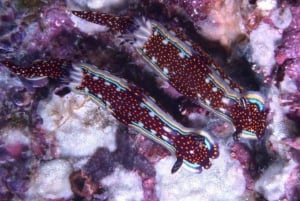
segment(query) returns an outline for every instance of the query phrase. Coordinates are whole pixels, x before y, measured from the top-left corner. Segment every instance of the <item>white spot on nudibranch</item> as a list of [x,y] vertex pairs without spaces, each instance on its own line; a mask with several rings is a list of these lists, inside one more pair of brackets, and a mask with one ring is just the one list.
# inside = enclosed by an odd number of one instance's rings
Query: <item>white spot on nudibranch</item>
[[230,103],[230,99],[224,97],[223,96],[221,100],[224,104],[228,105]]
[[169,141],[169,138],[167,136],[163,135],[161,135],[162,139],[166,141]]
[[169,72],[168,69],[164,67],[163,70],[163,72],[166,76]]
[[105,100],[105,105],[109,107],[111,105],[110,102],[106,101]]
[[137,125],[143,128],[144,126],[145,125],[141,122],[138,122]]
[[211,64],[210,67],[214,69],[216,69],[216,66],[213,64]]
[[223,80],[228,84],[230,84],[230,80],[226,78]]
[[151,60],[152,63],[157,63],[157,59],[154,57],[152,57]]
[[185,42],[188,46],[192,46],[191,42],[186,40]]
[[173,132],[172,131],[169,127],[163,126],[163,130],[169,133]]
[[111,85],[112,84],[106,81],[103,83],[108,86],[109,86]]
[[234,91],[240,93],[240,89],[238,88],[234,88]]
[[185,56],[185,54],[182,50],[179,54],[180,58],[184,58]]
[[158,133],[155,131],[156,130],[150,129],[151,134],[157,135],[156,134]]
[[169,33],[174,36],[175,35],[177,34],[172,30],[169,30]]
[[161,42],[165,45],[169,44],[168,43],[168,39],[165,39]]
[[215,70],[215,73],[219,76],[220,76],[220,72],[217,70]]
[[150,111],[149,114],[151,117],[154,117],[155,115],[156,114],[152,111]]
[[221,111],[222,113],[226,113],[227,110],[221,107],[217,109],[219,109],[219,111]]

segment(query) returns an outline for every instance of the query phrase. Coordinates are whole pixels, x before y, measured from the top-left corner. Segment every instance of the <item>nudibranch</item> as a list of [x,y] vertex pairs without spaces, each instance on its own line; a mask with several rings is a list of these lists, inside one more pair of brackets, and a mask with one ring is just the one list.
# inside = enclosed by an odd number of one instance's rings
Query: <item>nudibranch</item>
[[[175,155],[177,159],[171,171],[173,173],[177,171],[183,164],[190,169],[196,172],[201,172],[202,168],[207,169],[211,166],[210,159],[216,158],[219,154],[218,146],[206,131],[187,128],[178,123],[167,113],[157,106],[154,100],[146,95],[143,89],[129,83],[125,80],[112,75],[105,71],[100,70],[93,66],[85,64],[74,64],[71,70],[69,70],[71,80],[69,85],[71,89],[77,92],[88,96],[97,104],[105,108],[118,120],[122,123],[139,131],[146,136],[162,145]],[[57,68],[59,63],[50,61],[34,63],[31,67],[23,68],[19,67],[9,62],[3,62],[4,65],[13,70],[13,72],[26,78],[31,79],[39,75],[42,77],[47,76],[51,78],[63,77],[63,69]],[[45,65],[48,71],[42,70]]]
[[71,11],[74,15],[92,22],[105,26],[109,29],[123,33],[132,34],[133,39],[130,44],[132,44],[148,66],[162,79],[170,84],[180,93],[186,97],[198,101],[201,106],[205,108],[231,123],[235,127],[234,139],[241,137],[253,139],[261,139],[265,133],[266,123],[267,109],[265,105],[265,98],[258,92],[246,91],[232,80],[221,68],[213,59],[206,54],[198,44],[192,41],[184,34],[177,29],[168,30],[157,22],[150,20],[131,21],[127,20],[127,33],[126,32],[126,26],[116,25],[116,21],[120,21],[122,17],[109,15],[113,22],[102,20],[102,15],[96,12],[80,11]]
[[42,61],[37,61],[30,65],[31,66],[23,67],[19,66],[15,64],[8,60],[2,61],[2,64],[8,68],[14,73],[29,80],[37,80],[42,79],[46,77],[49,77],[55,79],[60,79],[63,77],[64,73],[63,66],[67,64],[68,62],[67,60],[59,59],[52,59],[48,61],[40,60]]

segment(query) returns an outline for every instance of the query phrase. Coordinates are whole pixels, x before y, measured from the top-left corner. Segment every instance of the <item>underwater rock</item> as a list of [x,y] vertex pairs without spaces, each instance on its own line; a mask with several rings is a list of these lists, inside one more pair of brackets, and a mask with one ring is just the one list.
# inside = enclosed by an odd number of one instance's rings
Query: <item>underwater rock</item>
[[[15,76],[0,63],[0,200],[45,200],[49,199],[66,200],[120,200],[125,199],[150,201],[199,199],[232,201],[247,200],[255,200],[258,193],[265,199],[272,200],[282,199],[299,200],[299,128],[297,124],[300,116],[299,73],[299,41],[300,14],[299,5],[290,1],[259,0],[238,2],[230,0],[217,1],[197,0],[180,1],[176,0],[122,1],[88,1],[74,0],[60,1],[52,1],[32,2],[22,1],[20,5],[12,1],[1,1],[0,6],[0,60],[10,60],[21,66],[27,66],[35,61],[51,58],[69,59],[73,62],[90,63],[143,87],[149,96],[153,96],[162,102],[161,107],[169,112],[172,117],[186,126],[208,130],[213,135],[220,148],[219,158],[212,161],[212,167],[198,175],[183,168],[172,175],[170,169],[176,160],[169,151],[132,129],[125,127],[118,122],[106,110],[100,109],[96,104],[69,90],[56,95],[52,92],[67,86],[68,78],[60,80],[50,79],[29,81]],[[153,73],[145,70],[146,64],[129,50],[117,42],[112,34],[101,26],[97,28],[85,21],[74,21],[71,10],[87,10],[87,9],[120,15],[128,15],[135,20],[145,17],[170,27],[177,26],[190,39],[203,46],[205,50],[221,64],[221,68],[247,89],[255,89],[266,95],[266,105],[271,110],[267,119],[267,133],[258,141],[246,140],[232,143],[230,139],[234,128],[194,102],[185,98],[174,89],[165,83],[157,82]]]

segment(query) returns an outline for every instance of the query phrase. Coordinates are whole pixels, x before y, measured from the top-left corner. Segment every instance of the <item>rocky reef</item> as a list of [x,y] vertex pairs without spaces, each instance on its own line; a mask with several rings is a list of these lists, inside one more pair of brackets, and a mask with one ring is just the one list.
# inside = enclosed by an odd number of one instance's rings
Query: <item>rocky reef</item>
[[[140,130],[129,127],[121,121],[110,111],[93,102],[90,98],[76,93],[69,88],[69,74],[61,79],[52,79],[46,76],[41,79],[27,79],[9,70],[5,64],[0,64],[0,200],[97,200],[101,201],[108,200],[160,201],[171,200],[206,200],[213,201],[266,200],[270,201],[281,200],[295,201],[300,200],[300,178],[299,174],[300,150],[300,92],[300,5],[297,1],[261,0],[223,1],[191,0],[128,0],[99,1],[93,0],[82,1],[78,0],[19,1],[3,0],[0,4],[0,61],[10,60],[21,67],[26,67],[37,61],[59,58],[71,63],[85,63],[92,64],[120,78],[120,82],[125,79],[142,88],[146,94],[158,100],[159,107],[180,124],[189,128],[205,130],[215,140],[219,150],[219,156],[211,161],[211,167],[204,168],[200,174],[183,168],[172,174],[171,169],[176,160],[175,156],[164,146],[150,139]],[[265,97],[264,105],[269,109],[265,119],[266,128],[262,136],[256,140],[244,138],[237,140],[232,138],[235,128],[229,123],[208,109],[179,93],[169,83],[158,81],[149,68],[131,48],[122,44],[131,40],[130,34],[120,37],[118,33],[106,29],[106,27],[83,20],[72,14],[73,10],[95,11],[118,16],[129,16],[135,23],[142,19],[150,19],[168,28],[176,27],[189,40],[200,46],[238,86],[248,91],[257,91]]]

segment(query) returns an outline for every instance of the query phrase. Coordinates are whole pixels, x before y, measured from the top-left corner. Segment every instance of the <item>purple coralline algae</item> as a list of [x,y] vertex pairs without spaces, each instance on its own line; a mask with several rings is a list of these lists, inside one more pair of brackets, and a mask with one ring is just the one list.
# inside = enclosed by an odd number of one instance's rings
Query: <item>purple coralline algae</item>
[[16,1],[4,0],[0,4],[0,200],[60,200],[132,200],[136,201],[193,200],[225,201],[254,200],[281,200],[300,201],[299,173],[300,133],[299,129],[300,109],[299,87],[300,83],[300,4],[294,1],[258,0],[254,1],[162,0],[122,0],[106,1],[86,0]]
[[300,35],[300,21],[298,17],[300,14],[300,10],[299,6],[295,5],[290,8],[291,15],[294,16],[289,26],[284,30],[283,35],[282,41],[278,48],[276,52],[276,61],[279,67],[278,72],[278,81],[280,85],[281,93],[281,103],[284,108],[288,109],[288,114],[287,114],[290,118],[299,119],[300,115],[300,99],[298,91],[300,84],[300,72],[299,68],[300,64],[300,51],[299,47]]

